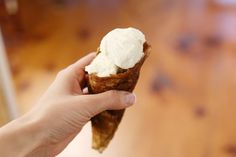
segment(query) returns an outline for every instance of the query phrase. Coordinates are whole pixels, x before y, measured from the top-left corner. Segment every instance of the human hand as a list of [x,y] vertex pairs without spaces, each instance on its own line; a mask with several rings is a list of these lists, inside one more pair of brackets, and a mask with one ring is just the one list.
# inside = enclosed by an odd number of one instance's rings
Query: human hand
[[99,113],[106,110],[113,110],[126,108],[135,102],[135,96],[131,93],[123,91],[110,91],[98,94],[93,94],[89,95],[84,93],[83,90],[85,87],[85,74],[84,70],[85,66],[89,64],[95,56],[95,53],[91,53],[63,70],[59,72],[55,80],[38,102],[34,108],[20,119],[20,123],[26,123],[30,124],[31,128],[28,134],[33,134],[30,136],[35,136],[33,140],[29,138],[32,142],[37,140],[37,144],[31,144],[31,142],[26,142],[32,145],[32,150],[25,151],[27,156],[42,157],[51,157],[56,155],[61,152],[80,131],[85,124],[94,116]]
[[82,128],[92,117],[101,112],[107,110],[123,109],[133,104],[135,100],[135,96],[130,93],[122,91],[110,91],[103,93],[99,94],[87,95],[82,92],[85,87],[85,74],[84,70],[85,66],[89,64],[95,56],[95,53],[91,53],[65,69],[59,72],[55,80],[40,100],[37,105],[32,111],[33,116],[41,119],[41,123],[44,123],[44,131],[46,135],[45,140],[46,144],[42,152],[46,153],[49,156],[53,156],[57,154],[62,151],[71,140],[79,133]]

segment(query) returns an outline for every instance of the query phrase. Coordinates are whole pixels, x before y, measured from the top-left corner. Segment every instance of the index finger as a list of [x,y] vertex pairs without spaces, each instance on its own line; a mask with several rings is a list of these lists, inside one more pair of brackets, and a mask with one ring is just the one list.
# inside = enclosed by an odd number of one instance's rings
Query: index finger
[[95,52],[92,52],[78,60],[78,61],[71,65],[70,64],[69,70],[70,68],[71,77],[76,77],[76,78],[78,81],[80,85],[80,86],[84,86],[85,81],[84,76],[85,78],[85,66],[86,66],[91,63],[91,61],[95,58],[96,54]]
[[91,61],[95,58],[96,54],[96,52],[91,52],[93,53],[90,53],[87,55],[83,57],[73,64],[71,65],[74,70],[78,70],[79,69],[84,70],[85,66],[86,66],[91,63]]

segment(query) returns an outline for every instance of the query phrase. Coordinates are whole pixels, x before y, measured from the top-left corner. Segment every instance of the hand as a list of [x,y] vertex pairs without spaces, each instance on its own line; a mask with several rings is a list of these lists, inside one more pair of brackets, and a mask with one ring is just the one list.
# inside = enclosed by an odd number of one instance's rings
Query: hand
[[135,101],[135,96],[131,93],[123,91],[110,91],[99,94],[93,94],[89,95],[84,93],[83,90],[85,87],[85,74],[84,70],[85,66],[89,64],[95,56],[95,53],[91,53],[63,70],[59,72],[55,80],[33,109],[28,113],[21,118],[20,123],[25,122],[31,124],[31,128],[34,128],[31,136],[35,136],[36,141],[40,141],[32,150],[28,150],[28,156],[41,157],[51,157],[56,155],[61,152],[80,131],[85,124],[94,116],[99,113],[106,110],[111,110],[122,109],[132,105]]

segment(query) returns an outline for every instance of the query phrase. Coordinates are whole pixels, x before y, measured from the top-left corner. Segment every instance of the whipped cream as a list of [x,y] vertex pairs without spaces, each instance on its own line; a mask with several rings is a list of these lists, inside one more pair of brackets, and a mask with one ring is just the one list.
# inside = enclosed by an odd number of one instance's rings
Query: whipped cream
[[119,68],[126,69],[128,69],[134,67],[136,63],[138,63],[144,55],[143,49],[143,45],[145,41],[145,37],[143,33],[137,29],[129,27],[130,28],[118,28],[113,30],[104,36],[100,44],[100,52],[96,57],[91,63],[91,64],[85,67],[85,69],[89,74],[94,73],[95,73],[100,77],[104,77],[109,76],[112,74],[116,74]]

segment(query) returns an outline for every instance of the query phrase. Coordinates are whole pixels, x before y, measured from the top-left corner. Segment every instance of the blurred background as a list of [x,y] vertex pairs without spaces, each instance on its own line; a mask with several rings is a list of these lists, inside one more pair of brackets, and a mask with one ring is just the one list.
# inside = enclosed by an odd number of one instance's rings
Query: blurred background
[[95,157],[99,156],[110,157],[128,157],[132,156],[141,157],[151,156],[158,157],[231,157],[236,156],[236,17],[236,0],[85,0],[0,0],[0,26],[4,43],[1,47],[0,63],[0,124],[3,125],[11,119],[28,111],[50,84],[59,70],[67,66],[98,47],[101,39],[106,33],[117,27],[134,27],[143,31],[147,40],[152,46],[152,51],[142,70],[141,76],[135,90],[138,99],[135,106],[128,109],[116,134],[106,151],[102,155],[90,148],[91,140],[91,131],[90,124],[86,125],[80,134],[75,139],[58,157],[71,157],[84,156]]

